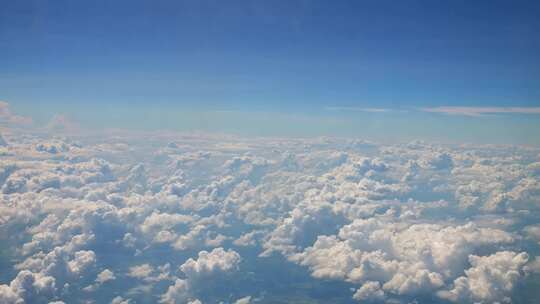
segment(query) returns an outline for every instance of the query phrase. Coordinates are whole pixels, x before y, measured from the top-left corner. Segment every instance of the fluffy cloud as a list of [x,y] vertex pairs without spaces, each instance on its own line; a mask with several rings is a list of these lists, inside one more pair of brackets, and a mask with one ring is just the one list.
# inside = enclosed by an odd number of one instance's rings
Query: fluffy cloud
[[171,304],[182,303],[186,303],[190,297],[190,286],[187,280],[177,279],[174,284],[167,289],[166,293],[161,296],[161,302],[164,303]]
[[68,262],[68,267],[71,272],[75,274],[79,274],[86,268],[95,263],[96,258],[95,257],[95,253],[92,251],[79,251],[75,253],[74,259]]
[[127,304],[131,303],[130,299],[125,299],[120,296],[118,296],[112,299],[111,304]]
[[[121,304],[140,299],[150,302],[177,303],[247,303],[270,299],[270,294],[305,297],[328,280],[345,282],[327,293],[343,301],[406,303],[434,299],[464,303],[510,301],[517,286],[538,274],[538,259],[527,257],[538,256],[539,186],[537,170],[540,162],[540,150],[534,147],[457,145],[438,145],[421,142],[388,145],[330,138],[302,139],[247,139],[230,136],[225,139],[206,134],[153,134],[114,132],[101,136],[58,136],[15,130],[2,134],[7,144],[0,147],[0,241],[5,244],[7,269],[0,282],[0,303],[97,301]],[[312,276],[297,276],[304,269]],[[290,286],[304,286],[293,292]]]
[[522,270],[528,259],[527,253],[518,253],[507,251],[502,251],[489,256],[480,256],[472,255],[468,257],[472,268],[465,270],[465,275],[458,278],[453,282],[454,288],[448,291],[442,291],[438,293],[440,297],[455,302],[483,301],[492,303],[498,301],[510,303],[511,299],[508,297],[514,286],[518,280],[522,275]]
[[164,280],[168,280],[171,279],[170,274],[170,264],[168,263],[155,268],[148,264],[144,264],[130,267],[129,270],[128,276],[142,280],[146,282],[156,282]]
[[116,278],[113,272],[108,269],[105,269],[97,275],[96,282],[97,283],[102,284],[108,281],[115,280]]
[[526,226],[523,230],[526,236],[531,239],[537,241],[540,245],[540,225],[536,224],[538,225],[532,225]]
[[170,286],[167,290],[161,297],[161,303],[201,303],[198,299],[193,298],[195,287],[202,284],[206,284],[208,280],[214,280],[217,275],[226,273],[238,270],[238,266],[241,259],[239,254],[232,250],[225,251],[223,248],[216,248],[210,252],[204,251],[199,252],[196,260],[191,258],[181,265],[180,269],[188,279],[177,279],[174,284]]
[[385,299],[385,294],[381,287],[380,283],[376,281],[367,281],[356,291],[353,297],[355,300],[362,301],[381,301]]
[[202,251],[198,253],[198,258],[195,260],[191,258],[181,265],[180,270],[191,280],[195,280],[214,275],[217,273],[233,271],[238,269],[241,258],[237,252],[230,250],[225,251],[223,248],[216,248],[210,252]]
[[540,273],[540,256],[536,256],[533,260],[531,260],[524,266],[523,270],[524,270],[526,274],[535,273]]
[[514,242],[514,237],[505,231],[489,228],[480,228],[471,223],[457,226],[445,226],[437,224],[410,224],[388,221],[387,216],[380,219],[373,218],[362,220],[356,220],[352,223],[341,228],[337,236],[319,236],[314,245],[303,252],[292,255],[290,259],[310,268],[314,277],[332,279],[338,279],[363,284],[354,297],[359,299],[384,298],[386,293],[397,295],[413,295],[441,288],[450,280],[458,276],[466,266],[468,256],[477,250],[508,244]]
[[41,274],[32,272],[27,270],[24,270],[19,272],[9,285],[0,285],[0,303],[14,303],[37,302],[49,298],[53,298],[56,291],[55,279],[50,276],[45,276]]
[[90,292],[96,291],[102,284],[108,281],[111,281],[116,279],[116,277],[113,272],[107,269],[105,269],[97,275],[96,280],[95,278],[95,283],[87,286],[88,287],[83,288],[83,290]]

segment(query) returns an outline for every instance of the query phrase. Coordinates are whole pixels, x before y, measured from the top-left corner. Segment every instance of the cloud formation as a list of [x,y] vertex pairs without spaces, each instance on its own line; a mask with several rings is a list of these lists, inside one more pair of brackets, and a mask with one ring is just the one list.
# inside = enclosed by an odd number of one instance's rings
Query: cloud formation
[[[474,145],[440,145],[417,141],[399,144],[383,144],[331,138],[295,139],[220,138],[210,135],[120,133],[101,137],[18,132],[6,133],[0,164],[0,235],[6,248],[0,284],[0,303],[82,302],[109,303],[270,303],[297,298],[302,301],[403,303],[431,301],[465,303],[519,302],[519,286],[536,279],[538,274],[540,203],[538,172],[540,149],[533,147]],[[317,290],[324,290],[329,299],[314,299]]]
[[384,108],[373,108],[357,107],[337,106],[328,106],[324,109],[331,111],[343,111],[362,112],[381,113],[388,112],[392,111],[392,109]]
[[423,108],[420,109],[425,112],[438,113],[453,115],[475,116],[479,116],[491,114],[540,114],[540,107],[466,107],[444,106],[439,107]]

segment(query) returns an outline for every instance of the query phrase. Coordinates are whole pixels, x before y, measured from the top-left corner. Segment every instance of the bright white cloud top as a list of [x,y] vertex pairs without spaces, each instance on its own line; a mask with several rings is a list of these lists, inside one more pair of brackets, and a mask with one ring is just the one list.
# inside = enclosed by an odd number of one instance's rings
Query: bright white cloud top
[[[420,142],[386,145],[355,140],[250,138],[227,137],[208,134],[141,133],[119,132],[109,134],[62,137],[21,130],[3,133],[5,143],[0,149],[0,227],[1,247],[0,303],[304,303],[411,303],[532,303],[539,293],[530,287],[538,283],[540,202],[540,148],[512,146],[437,145]],[[4,111],[3,117],[13,119],[11,113]]]

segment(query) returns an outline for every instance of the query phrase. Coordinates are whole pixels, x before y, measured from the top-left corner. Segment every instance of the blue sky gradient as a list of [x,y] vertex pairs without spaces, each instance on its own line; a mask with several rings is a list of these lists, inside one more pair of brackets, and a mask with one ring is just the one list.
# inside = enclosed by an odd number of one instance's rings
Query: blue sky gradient
[[[419,108],[447,106],[504,107],[540,107],[540,18],[540,3],[533,1],[338,1],[228,1],[226,5],[218,1],[3,1],[0,10],[0,100],[7,100],[13,109],[42,120],[59,112],[84,120],[137,116],[137,112],[162,112],[159,116],[196,111],[222,111],[259,112],[337,117],[348,111],[327,111],[332,107],[388,109],[413,112]],[[538,114],[516,121],[519,131],[538,125]],[[377,113],[384,124],[390,118],[384,113]],[[110,125],[120,125],[120,120],[111,118]],[[147,120],[148,126],[162,126]],[[361,116],[373,115],[351,111]]]

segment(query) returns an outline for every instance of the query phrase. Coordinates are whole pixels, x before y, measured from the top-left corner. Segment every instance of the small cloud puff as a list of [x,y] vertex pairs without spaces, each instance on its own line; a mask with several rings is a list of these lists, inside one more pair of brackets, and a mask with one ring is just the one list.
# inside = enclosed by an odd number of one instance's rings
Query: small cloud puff
[[108,269],[106,269],[104,270],[98,274],[96,279],[95,282],[99,284],[102,284],[108,281],[115,280],[116,278],[114,274],[115,273]]
[[211,252],[203,251],[199,252],[197,260],[191,259],[187,260],[180,268],[181,271],[185,273],[187,277],[191,280],[199,279],[216,274],[216,273],[233,271],[238,269],[241,258],[237,252],[230,250],[225,251],[223,248],[215,248]]

